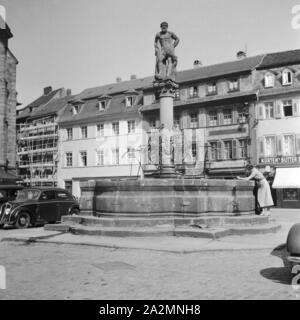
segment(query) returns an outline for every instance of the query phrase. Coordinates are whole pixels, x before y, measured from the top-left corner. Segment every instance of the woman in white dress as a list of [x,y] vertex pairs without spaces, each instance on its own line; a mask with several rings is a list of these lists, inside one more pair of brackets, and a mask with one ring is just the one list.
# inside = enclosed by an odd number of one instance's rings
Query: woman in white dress
[[242,180],[254,180],[256,181],[258,186],[257,197],[258,202],[262,210],[262,215],[267,216],[271,215],[270,214],[270,207],[274,206],[274,205],[269,184],[262,173],[252,165],[248,164],[245,168],[251,172],[251,174],[247,177],[243,178],[241,177],[237,177],[237,179]]

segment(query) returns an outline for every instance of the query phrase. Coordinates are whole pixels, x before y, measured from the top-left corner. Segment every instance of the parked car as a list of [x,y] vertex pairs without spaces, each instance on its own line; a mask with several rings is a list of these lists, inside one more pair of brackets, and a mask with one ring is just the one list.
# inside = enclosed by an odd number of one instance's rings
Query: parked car
[[66,190],[58,188],[31,188],[20,190],[17,193],[16,199],[14,201],[10,201],[2,205],[0,216],[0,227],[6,224],[13,225],[18,228],[25,228],[39,224],[52,223],[60,221],[62,216],[67,215],[79,214],[80,211],[79,204],[75,197]]
[[291,269],[294,265],[300,264],[300,223],[298,223],[293,226],[290,230],[287,239],[287,250],[289,254],[289,256],[287,256],[287,260],[289,261]]
[[6,202],[11,201],[15,199],[17,194],[17,191],[23,189],[23,187],[22,186],[14,185],[0,185],[0,209],[2,205],[2,204]]

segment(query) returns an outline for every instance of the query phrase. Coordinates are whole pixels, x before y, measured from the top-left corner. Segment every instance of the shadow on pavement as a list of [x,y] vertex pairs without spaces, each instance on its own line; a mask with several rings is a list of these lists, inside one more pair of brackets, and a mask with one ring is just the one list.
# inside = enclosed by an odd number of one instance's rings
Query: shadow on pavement
[[272,250],[271,255],[275,256],[281,259],[284,266],[280,267],[274,267],[263,269],[259,273],[265,278],[277,283],[285,284],[287,285],[291,285],[291,283],[293,275],[291,274],[290,267],[289,263],[287,259],[288,253],[285,244],[284,244],[277,247]]

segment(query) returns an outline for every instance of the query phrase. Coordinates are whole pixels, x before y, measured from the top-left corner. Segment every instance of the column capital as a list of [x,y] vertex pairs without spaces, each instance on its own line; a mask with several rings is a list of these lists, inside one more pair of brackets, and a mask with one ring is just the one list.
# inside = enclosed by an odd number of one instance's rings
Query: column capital
[[155,81],[153,82],[153,86],[158,90],[160,98],[163,97],[170,97],[175,98],[175,92],[179,87],[178,83],[177,83],[170,79],[166,79],[168,80],[163,80]]

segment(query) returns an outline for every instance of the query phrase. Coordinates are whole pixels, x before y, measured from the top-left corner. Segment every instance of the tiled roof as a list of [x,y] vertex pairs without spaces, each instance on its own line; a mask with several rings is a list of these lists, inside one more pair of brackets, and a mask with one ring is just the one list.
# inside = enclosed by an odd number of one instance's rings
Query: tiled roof
[[82,109],[77,115],[73,115],[72,109],[72,105],[70,104],[66,107],[62,115],[59,120],[59,123],[63,123],[65,124],[69,122],[79,122],[84,120],[97,119],[101,122],[101,119],[116,117],[119,118],[125,117],[131,115],[138,115],[138,111],[141,104],[142,95],[138,95],[135,105],[131,107],[125,107],[125,97],[122,95],[117,95],[111,99],[107,108],[105,111],[99,111],[98,106],[98,99],[93,99],[86,101],[84,105],[83,104]]
[[[176,82],[180,83],[210,78],[219,77],[225,75],[244,72],[249,71],[253,69],[262,61],[263,55],[256,56],[239,60],[195,68],[177,72]],[[155,78],[152,76],[148,77],[115,83],[110,84],[102,86],[91,88],[86,89],[78,95],[78,99],[88,99],[100,96],[106,94],[108,95],[113,94],[124,92],[131,90],[140,90],[144,88],[151,87]]]
[[274,67],[279,66],[290,65],[300,63],[300,50],[289,50],[291,51],[287,51],[272,53],[266,54],[263,59],[261,64],[259,65],[258,69],[262,69]]
[[[23,109],[22,109],[17,117],[17,119],[25,118],[31,116],[36,110],[36,108],[49,102],[61,89],[51,91],[48,95],[43,95],[38,98],[32,102]],[[30,108],[33,108],[32,112],[31,110],[30,112]]]
[[233,74],[240,73],[252,70],[259,65],[262,60],[264,56],[262,55],[258,55],[256,56],[228,62],[195,68],[183,71],[177,73],[176,82],[180,83],[198,80],[221,77],[222,76],[228,76],[229,74]]
[[72,98],[70,97],[71,96],[67,97],[55,99],[46,104],[43,105],[34,110],[30,116],[30,118],[34,118],[47,115],[56,114],[64,108],[68,103],[68,101]]

